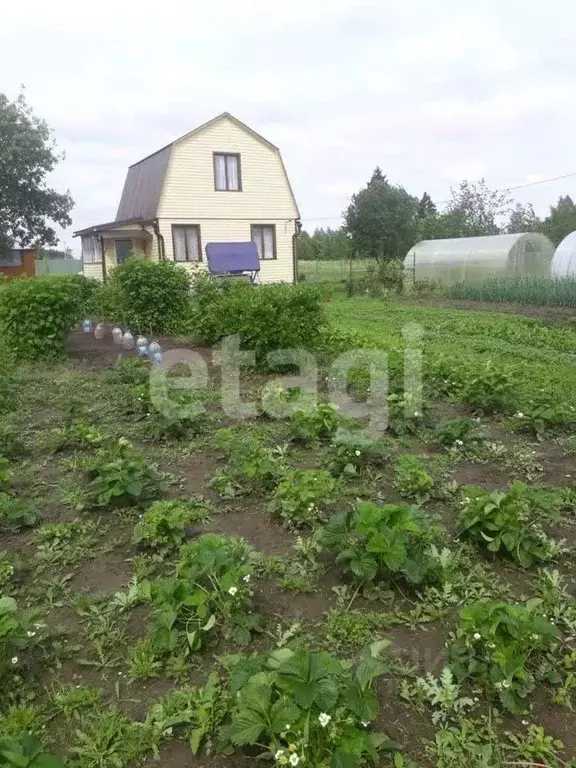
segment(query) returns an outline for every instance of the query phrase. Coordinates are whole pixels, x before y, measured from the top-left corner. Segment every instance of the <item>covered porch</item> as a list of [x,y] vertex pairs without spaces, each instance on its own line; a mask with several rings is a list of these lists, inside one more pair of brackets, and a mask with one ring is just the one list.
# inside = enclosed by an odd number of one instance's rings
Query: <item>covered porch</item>
[[144,259],[158,259],[161,248],[161,236],[157,230],[157,224],[151,221],[130,220],[132,221],[115,222],[99,225],[75,232],[74,236],[81,236],[83,266],[85,275],[104,279],[114,267],[123,262],[131,256]]

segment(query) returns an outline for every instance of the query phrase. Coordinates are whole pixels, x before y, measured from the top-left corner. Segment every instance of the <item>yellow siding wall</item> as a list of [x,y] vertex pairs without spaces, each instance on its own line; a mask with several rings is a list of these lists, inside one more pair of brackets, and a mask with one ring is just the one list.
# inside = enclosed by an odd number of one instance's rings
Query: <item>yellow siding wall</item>
[[[261,262],[261,282],[293,282],[293,259],[292,238],[298,213],[279,153],[226,117],[177,143],[173,147],[159,204],[158,213],[160,228],[165,240],[166,258],[173,259],[171,224],[200,224],[203,255],[205,244],[209,242],[242,241],[250,240],[250,224],[276,224],[277,260]],[[214,191],[213,152],[240,153],[242,191],[235,192]]]
[[90,278],[103,279],[102,268],[102,263],[83,263],[83,273],[86,277]]
[[[276,224],[276,242],[277,258],[273,260],[261,260],[260,282],[287,282],[292,283],[294,279],[292,240],[295,229],[294,221],[280,220],[260,220],[256,218],[251,222],[243,220],[179,220],[177,224],[195,224],[200,226],[200,232],[203,264],[205,267],[205,247],[208,242],[242,242],[251,240],[251,223],[259,223]],[[161,233],[164,237],[166,254],[166,259],[173,259],[172,220],[160,220],[159,224]],[[189,268],[197,268],[198,264],[190,263],[182,264]]]
[[[140,254],[148,258],[158,258],[156,244],[155,240],[144,239],[140,240],[133,237],[135,253]],[[122,239],[119,235],[113,239],[104,238],[104,251],[106,263],[106,273],[108,274],[117,265],[114,239]],[[83,267],[84,276],[102,279],[102,263],[85,263]],[[154,249],[152,246],[154,242]]]

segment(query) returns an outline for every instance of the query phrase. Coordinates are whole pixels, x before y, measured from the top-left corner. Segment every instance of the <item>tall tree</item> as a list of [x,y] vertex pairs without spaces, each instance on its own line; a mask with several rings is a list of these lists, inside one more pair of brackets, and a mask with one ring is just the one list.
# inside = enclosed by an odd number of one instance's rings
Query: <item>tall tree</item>
[[576,206],[570,195],[560,196],[556,205],[550,207],[550,213],[543,222],[542,232],[548,236],[556,246],[559,244],[563,238],[571,232],[576,230]]
[[417,214],[418,218],[424,218],[428,216],[432,216],[437,214],[437,208],[429,194],[425,191],[418,204]]
[[512,201],[508,191],[494,191],[489,189],[483,178],[479,182],[473,183],[466,180],[462,181],[457,189],[451,189],[451,199],[447,206],[446,213],[455,215],[460,222],[460,237],[492,235],[502,232],[500,223],[510,214]]
[[410,195],[403,187],[390,184],[378,166],[367,185],[352,197],[351,203],[344,213],[345,229],[351,236],[353,249],[359,254],[381,261],[396,259],[403,259],[414,240],[416,215],[418,202],[416,198]]
[[55,231],[50,224],[55,223],[65,228],[71,224],[70,212],[74,206],[69,192],[62,194],[48,186],[47,177],[63,157],[57,151],[52,132],[45,121],[35,116],[25,99],[24,94],[20,93],[16,100],[11,102],[4,94],[0,94],[0,247],[6,249],[15,246],[56,246],[58,241]]
[[515,234],[529,232],[539,232],[542,228],[542,222],[537,216],[531,203],[524,205],[518,202],[511,212],[509,220],[506,226],[506,232],[510,234]]

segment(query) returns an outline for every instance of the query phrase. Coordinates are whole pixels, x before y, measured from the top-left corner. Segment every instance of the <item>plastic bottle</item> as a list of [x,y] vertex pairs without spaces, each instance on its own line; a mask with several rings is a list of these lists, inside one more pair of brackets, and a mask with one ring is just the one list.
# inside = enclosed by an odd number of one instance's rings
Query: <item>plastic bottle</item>
[[95,327],[94,331],[94,335],[96,339],[102,339],[106,336],[106,331],[105,327],[103,323],[98,323]]
[[85,319],[82,324],[83,332],[87,334],[91,333],[92,331],[92,323],[90,319]]
[[148,345],[146,344],[141,344],[137,345],[138,356],[141,357],[146,357],[148,354]]
[[134,342],[134,338],[130,331],[127,329],[123,336],[122,341],[122,345],[125,350],[129,350],[133,349],[135,345]]
[[152,352],[151,358],[152,364],[157,365],[163,363],[163,354],[161,350],[153,353]]
[[160,344],[155,340],[154,340],[150,343],[149,348],[149,352],[151,359],[154,354],[160,352],[161,354],[162,350]]
[[139,349],[139,347],[144,346],[148,347],[148,342],[145,336],[139,335],[136,340],[136,345]]
[[112,332],[113,342],[118,345],[122,344],[123,339],[123,335],[122,330],[118,327],[117,326],[113,328]]

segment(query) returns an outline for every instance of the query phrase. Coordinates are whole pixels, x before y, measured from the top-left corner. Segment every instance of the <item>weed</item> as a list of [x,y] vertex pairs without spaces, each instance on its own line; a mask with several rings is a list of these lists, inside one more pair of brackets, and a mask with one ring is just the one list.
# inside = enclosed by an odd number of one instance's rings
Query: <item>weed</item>
[[396,485],[402,495],[411,498],[415,498],[419,503],[423,503],[430,499],[433,490],[435,486],[435,481],[433,477],[424,467],[422,458],[412,454],[404,454],[397,457],[395,470],[396,476]]
[[140,759],[149,753],[156,751],[157,735],[153,729],[145,724],[134,722],[120,710],[114,709],[99,708],[82,714],[75,728],[76,740],[69,752],[86,768],[121,768]]
[[511,744],[511,748],[514,753],[514,757],[534,765],[538,763],[542,763],[550,768],[559,768],[566,765],[558,756],[558,752],[564,748],[563,742],[547,734],[542,726],[530,725],[526,734],[519,735],[507,732],[506,734]]
[[354,653],[365,646],[387,630],[391,626],[398,622],[392,613],[385,611],[350,610],[346,608],[335,608],[328,611],[325,624],[325,632],[326,642],[336,650],[342,653]]
[[92,688],[86,685],[64,685],[60,684],[53,687],[50,693],[50,699],[56,711],[67,719],[79,720],[82,713],[88,710],[94,710],[102,707],[102,694],[100,690]]
[[0,425],[0,455],[8,459],[15,459],[21,456],[25,453],[25,448],[18,435],[17,429],[12,423],[2,422]]
[[31,542],[37,546],[35,558],[44,567],[59,565],[72,565],[85,558],[93,556],[96,537],[99,527],[95,521],[78,519],[65,523],[47,523],[36,529],[32,535]]
[[438,679],[429,673],[425,677],[421,677],[412,682],[402,681],[401,696],[418,707],[425,703],[433,708],[432,719],[433,724],[444,727],[449,723],[457,719],[475,706],[474,700],[462,695],[461,685],[455,680],[451,669],[445,666]]

